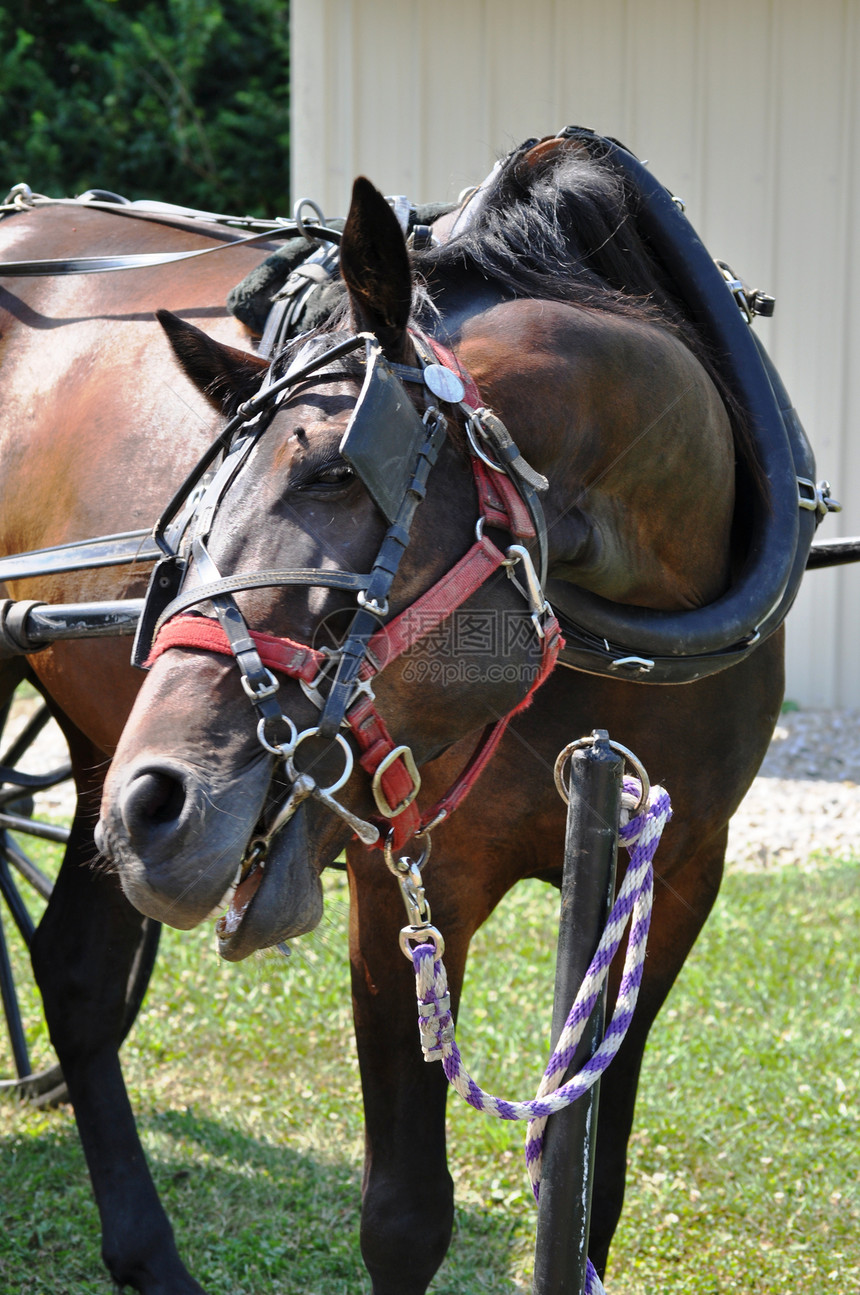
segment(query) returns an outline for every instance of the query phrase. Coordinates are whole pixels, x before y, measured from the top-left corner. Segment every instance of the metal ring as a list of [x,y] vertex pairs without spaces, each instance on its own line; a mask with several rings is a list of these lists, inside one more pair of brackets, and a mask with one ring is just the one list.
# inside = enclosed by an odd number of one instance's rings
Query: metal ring
[[444,955],[445,943],[443,936],[433,925],[419,926],[421,927],[407,926],[401,929],[399,940],[401,950],[410,962],[413,961],[412,949],[409,944],[410,939],[420,943],[430,943],[434,945],[435,951],[435,958],[439,959]]
[[[346,784],[353,770],[354,759],[351,747],[342,734],[338,733],[334,737],[334,742],[340,745],[345,757],[345,767],[339,779],[327,787],[318,789],[325,795],[332,796]],[[295,738],[288,760],[288,774],[294,781],[300,776],[295,767],[294,759],[295,753],[301,743],[310,737],[319,736],[320,728],[316,726],[305,730]]]
[[302,218],[302,212],[305,207],[312,209],[316,216],[319,224],[324,227],[328,226],[326,219],[319,205],[309,198],[302,198],[297,201],[294,207],[293,218],[301,235],[311,243],[317,245],[321,244],[323,240],[308,231]]
[[[610,748],[622,756],[632,766],[641,784],[641,791],[639,799],[632,813],[634,817],[647,808],[651,789],[650,780],[640,760],[627,748],[612,739],[602,739],[607,741]],[[565,762],[570,758],[574,750],[594,746],[596,739],[592,735],[570,743],[559,753],[554,768],[554,778],[556,787],[565,804],[569,803],[569,796],[562,776]]]
[[[394,829],[392,827],[384,844],[384,857],[386,864],[392,873],[399,878],[409,871],[408,867],[400,868],[394,859],[393,844]],[[427,829],[416,835],[412,840],[425,842],[421,855],[417,861],[407,860],[410,864],[414,862],[419,870],[425,865],[430,856],[432,843],[429,832]],[[406,860],[406,856],[402,856],[402,860]]]
[[475,416],[475,415],[466,420],[465,429],[468,441],[473,452],[486,466],[496,473],[505,474],[505,468],[497,462],[491,459],[483,450],[479,445],[472,426]]
[[280,718],[284,723],[288,725],[292,735],[288,743],[274,745],[269,742],[265,735],[266,717],[261,718],[257,726],[257,737],[263,747],[270,753],[275,756],[286,760],[290,758],[299,739],[297,727],[289,717],[281,713]]

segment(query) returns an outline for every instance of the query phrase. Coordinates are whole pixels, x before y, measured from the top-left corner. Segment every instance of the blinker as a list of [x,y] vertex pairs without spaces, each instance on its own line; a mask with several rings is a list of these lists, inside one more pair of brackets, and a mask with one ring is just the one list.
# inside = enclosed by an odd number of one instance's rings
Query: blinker
[[366,371],[361,392],[340,445],[340,454],[354,470],[389,523],[394,522],[413,477],[419,452],[426,438],[427,430],[402,384],[376,345],[368,344]]
[[161,557],[153,569],[142,613],[137,626],[130,663],[141,670],[150,654],[156,625],[163,611],[179,593],[183,583],[186,565],[185,559],[177,554]]

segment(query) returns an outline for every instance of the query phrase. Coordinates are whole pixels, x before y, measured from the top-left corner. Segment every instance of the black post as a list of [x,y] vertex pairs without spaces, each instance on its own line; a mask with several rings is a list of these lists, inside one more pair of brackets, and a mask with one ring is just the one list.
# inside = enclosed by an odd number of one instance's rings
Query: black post
[[[600,939],[613,899],[624,759],[611,749],[606,730],[593,730],[593,744],[572,751],[568,789],[569,797],[551,1045],[556,1043]],[[582,1295],[585,1279],[591,1204],[599,1083],[570,1106],[550,1117],[546,1125],[536,1238],[534,1295]],[[605,993],[594,1009],[566,1077],[576,1072],[598,1047],[604,1030]]]

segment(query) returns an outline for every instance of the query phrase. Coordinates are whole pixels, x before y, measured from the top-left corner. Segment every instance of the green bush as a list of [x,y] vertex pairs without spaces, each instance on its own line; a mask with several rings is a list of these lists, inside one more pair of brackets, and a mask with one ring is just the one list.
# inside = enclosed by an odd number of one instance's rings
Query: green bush
[[284,214],[289,210],[289,7],[285,0],[129,0],[0,0],[0,186],[4,192],[20,180],[42,193],[65,197],[93,187],[113,189],[131,198],[157,198],[203,208],[237,213]]

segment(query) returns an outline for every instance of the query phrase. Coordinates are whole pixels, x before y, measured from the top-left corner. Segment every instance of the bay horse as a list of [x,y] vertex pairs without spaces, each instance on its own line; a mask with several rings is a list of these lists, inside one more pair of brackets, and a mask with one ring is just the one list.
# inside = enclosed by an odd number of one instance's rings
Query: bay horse
[[[675,815],[661,845],[651,942],[634,1026],[602,1084],[590,1256],[602,1274],[621,1207],[639,1067],[648,1031],[719,892],[729,820],[757,772],[781,706],[783,640],[779,627],[680,687],[623,675],[652,667],[638,655],[604,668],[596,635],[593,668],[551,669],[560,640],[538,583],[544,564],[554,598],[583,597],[660,627],[723,604],[750,542],[744,500],[763,485],[743,419],[722,374],[725,357],[708,351],[637,230],[631,197],[611,165],[559,140],[528,145],[509,161],[442,246],[410,256],[396,218],[369,181],[357,180],[341,246],[344,310],[318,333],[286,348],[262,381],[202,331],[162,315],[181,367],[231,423],[231,454],[185,537],[184,585],[160,612],[148,669],[106,779],[97,839],[136,908],[158,921],[191,928],[229,899],[218,927],[222,956],[235,960],[313,928],[321,914],[320,873],[346,849],[351,899],[350,946],[356,1032],[368,1133],[360,1241],[375,1295],[420,1295],[450,1244],[454,1196],[445,1153],[446,1082],[440,1067],[425,1065],[416,1044],[414,985],[397,946],[403,906],[373,837],[391,831],[389,858],[418,849],[432,825],[433,854],[425,875],[456,1006],[472,934],[520,878],[559,879],[566,817],[551,777],[556,754],[573,737],[606,727],[671,791]],[[490,731],[498,743],[473,795],[455,813],[464,765]]]
[[[16,211],[0,219],[0,261],[138,255],[151,257],[206,248],[223,249],[171,265],[111,273],[0,279],[0,370],[4,381],[0,417],[0,544],[7,555],[150,526],[208,441],[211,411],[195,387],[175,365],[154,315],[165,304],[236,349],[235,358],[259,370],[250,332],[225,310],[227,293],[279,244],[242,243],[237,231],[173,218],[136,218],[123,206],[71,202]],[[128,638],[59,643],[33,655],[0,660],[0,684],[4,704],[25,673],[44,691],[69,743],[77,791],[77,810],[60,875],[30,951],[51,1035],[73,1103],[102,1222],[104,1258],[115,1280],[143,1291],[200,1292],[177,1256],[171,1230],[148,1172],[120,1071],[117,1049],[135,1014],[155,957],[159,926],[136,911],[123,896],[116,877],[97,867],[93,835],[105,770],[139,685],[139,673],[130,668]],[[152,563],[130,563],[115,568],[61,573],[9,583],[10,597],[67,603],[138,596],[145,590]]]

